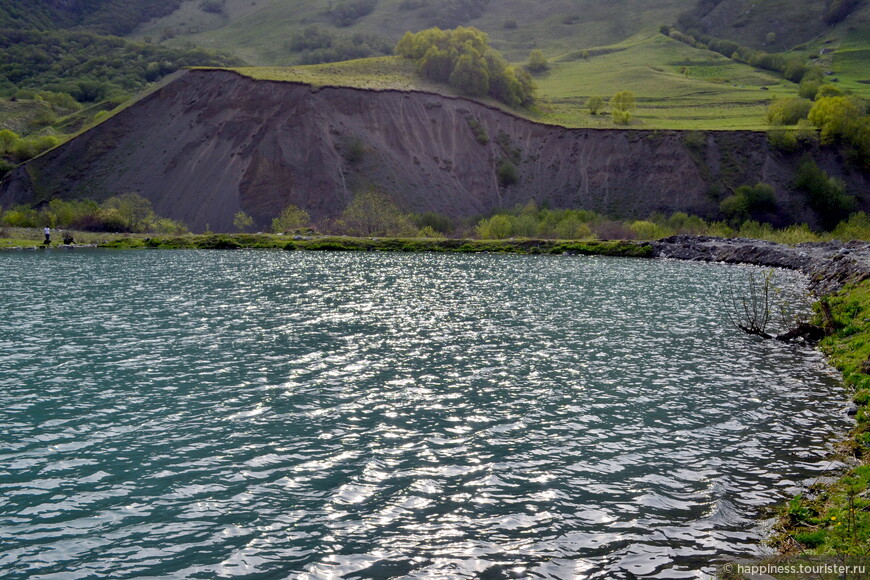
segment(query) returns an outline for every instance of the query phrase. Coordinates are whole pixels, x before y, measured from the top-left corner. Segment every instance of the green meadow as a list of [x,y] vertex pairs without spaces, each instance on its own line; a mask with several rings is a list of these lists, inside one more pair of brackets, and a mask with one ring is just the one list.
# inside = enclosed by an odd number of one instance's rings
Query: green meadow
[[[598,115],[590,115],[585,105],[590,96],[600,96],[606,101],[618,91],[631,90],[637,95],[638,105],[630,128],[712,130],[726,129],[763,130],[767,128],[765,117],[766,108],[772,98],[792,96],[798,87],[776,75],[741,64],[709,51],[695,49],[657,33],[632,38],[623,43],[591,51],[587,59],[577,51],[550,61],[550,70],[534,77],[538,86],[539,104],[533,109],[512,112],[539,122],[579,128],[611,128],[615,126],[606,110]],[[424,91],[454,94],[448,87],[427,81],[418,75],[412,62],[396,57],[379,57],[336,63],[288,67],[239,67],[232,70],[255,79],[306,83],[315,86],[345,86],[377,90],[391,89]],[[489,99],[481,99],[488,105],[502,106]]]

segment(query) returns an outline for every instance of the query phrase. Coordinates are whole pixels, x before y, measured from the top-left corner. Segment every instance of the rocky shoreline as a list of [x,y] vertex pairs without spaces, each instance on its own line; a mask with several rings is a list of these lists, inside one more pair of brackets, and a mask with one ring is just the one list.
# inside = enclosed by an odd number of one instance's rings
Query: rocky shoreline
[[729,239],[705,236],[678,235],[648,243],[653,248],[652,257],[693,261],[718,262],[733,264],[745,264],[798,270],[809,277],[809,287],[818,297],[836,292],[848,283],[858,283],[870,277],[870,243],[855,241],[841,243],[836,241],[820,243],[806,243],[790,246],[761,240],[741,238]]

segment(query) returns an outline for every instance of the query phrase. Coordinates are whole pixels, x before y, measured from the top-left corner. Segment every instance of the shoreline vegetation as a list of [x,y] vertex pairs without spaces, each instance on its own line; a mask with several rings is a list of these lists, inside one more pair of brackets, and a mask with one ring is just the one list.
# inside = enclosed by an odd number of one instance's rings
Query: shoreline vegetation
[[[814,241],[793,245],[743,238],[730,239],[693,235],[677,235],[655,241],[609,240],[475,239],[326,236],[306,234],[213,234],[153,235],[73,232],[76,245],[51,244],[51,248],[158,249],[268,249],[272,250],[494,253],[537,255],[588,255],[645,258],[665,258],[714,262],[743,263],[800,270],[809,276],[810,287],[817,292],[814,323],[824,329],[826,337],[817,345],[841,375],[854,404],[849,413],[855,415],[856,425],[837,446],[836,457],[848,466],[833,477],[822,479],[778,508],[769,543],[779,551],[776,561],[797,556],[860,555],[870,553],[870,375],[870,244]],[[45,249],[39,229],[7,228],[0,231],[0,248]]]

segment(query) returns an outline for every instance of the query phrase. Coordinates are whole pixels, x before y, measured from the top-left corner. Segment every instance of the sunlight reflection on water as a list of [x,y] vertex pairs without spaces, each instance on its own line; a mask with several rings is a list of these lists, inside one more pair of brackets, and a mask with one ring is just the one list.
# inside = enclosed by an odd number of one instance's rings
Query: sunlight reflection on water
[[[848,426],[841,389],[817,352],[743,337],[725,322],[716,290],[741,268],[691,263],[602,258],[255,252],[98,252],[2,253],[0,332],[0,410],[4,434],[0,448],[0,573],[8,577],[110,577],[413,578],[563,578],[694,577],[719,554],[756,554],[758,511],[824,472],[831,443]],[[780,283],[799,289],[799,276],[781,272]]]

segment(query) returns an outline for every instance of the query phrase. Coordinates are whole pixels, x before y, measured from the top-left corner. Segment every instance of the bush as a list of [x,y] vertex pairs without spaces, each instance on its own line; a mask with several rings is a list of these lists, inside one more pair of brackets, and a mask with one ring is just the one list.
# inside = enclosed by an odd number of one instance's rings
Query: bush
[[476,236],[482,239],[505,239],[513,236],[513,221],[510,216],[499,214],[487,219],[481,220],[476,227]]
[[632,112],[636,107],[636,100],[633,91],[622,91],[615,94],[610,101],[611,112],[614,123],[621,125],[629,125],[632,119]]
[[659,225],[649,221],[634,221],[629,226],[629,228],[634,234],[637,239],[646,240],[652,240],[666,237],[671,234],[667,229]]
[[363,236],[404,236],[413,235],[416,231],[411,220],[411,215],[403,213],[396,204],[383,194],[373,189],[357,194],[342,214],[338,226],[350,235]]
[[633,118],[632,112],[619,110],[614,109],[611,113],[612,119],[615,124],[620,125],[630,125]]
[[12,152],[19,162],[23,162],[33,158],[60,144],[60,138],[53,136],[33,136],[20,139],[15,143]]
[[14,132],[8,129],[0,130],[0,154],[8,154],[14,151],[16,145],[21,138]]
[[352,25],[365,16],[371,13],[377,5],[377,0],[346,0],[348,1],[339,2],[326,12],[328,18],[336,27],[347,27]]
[[797,124],[799,120],[807,118],[814,104],[809,99],[792,97],[774,100],[768,107],[767,114],[767,120],[770,125],[792,125]]
[[808,120],[821,130],[821,139],[823,143],[832,143],[839,139],[847,140],[855,134],[859,120],[865,115],[865,108],[862,102],[849,97],[825,97],[817,100],[808,113]]
[[295,205],[291,204],[284,208],[280,214],[272,220],[271,229],[273,233],[281,233],[301,229],[307,227],[310,222],[310,218],[309,213]]
[[739,223],[751,219],[758,219],[768,213],[776,210],[777,206],[774,187],[764,183],[759,183],[754,186],[745,185],[738,187],[734,194],[723,200],[720,204],[720,212],[733,223]]
[[499,162],[497,169],[497,175],[499,183],[504,187],[512,185],[518,182],[519,178],[518,171],[515,165],[510,160],[504,159]]
[[604,106],[604,102],[602,98],[598,96],[593,96],[588,99],[586,103],[586,107],[592,115],[596,115],[602,110]]
[[830,178],[812,159],[807,159],[800,165],[794,184],[795,188],[806,193],[810,207],[816,212],[824,229],[830,230],[853,211],[856,203],[854,197],[846,193],[845,183],[838,179]]
[[537,73],[543,72],[549,69],[549,65],[543,53],[540,49],[531,50],[527,67],[530,72]]
[[427,212],[420,214],[412,215],[411,218],[417,228],[421,230],[427,229],[431,229],[441,234],[452,234],[456,229],[456,225],[453,219],[446,215],[433,212]]
[[835,239],[846,240],[870,240],[870,216],[863,212],[851,214],[848,219],[841,222],[832,230],[831,234]]
[[12,171],[16,166],[16,165],[4,159],[0,158],[0,180],[6,175]]

